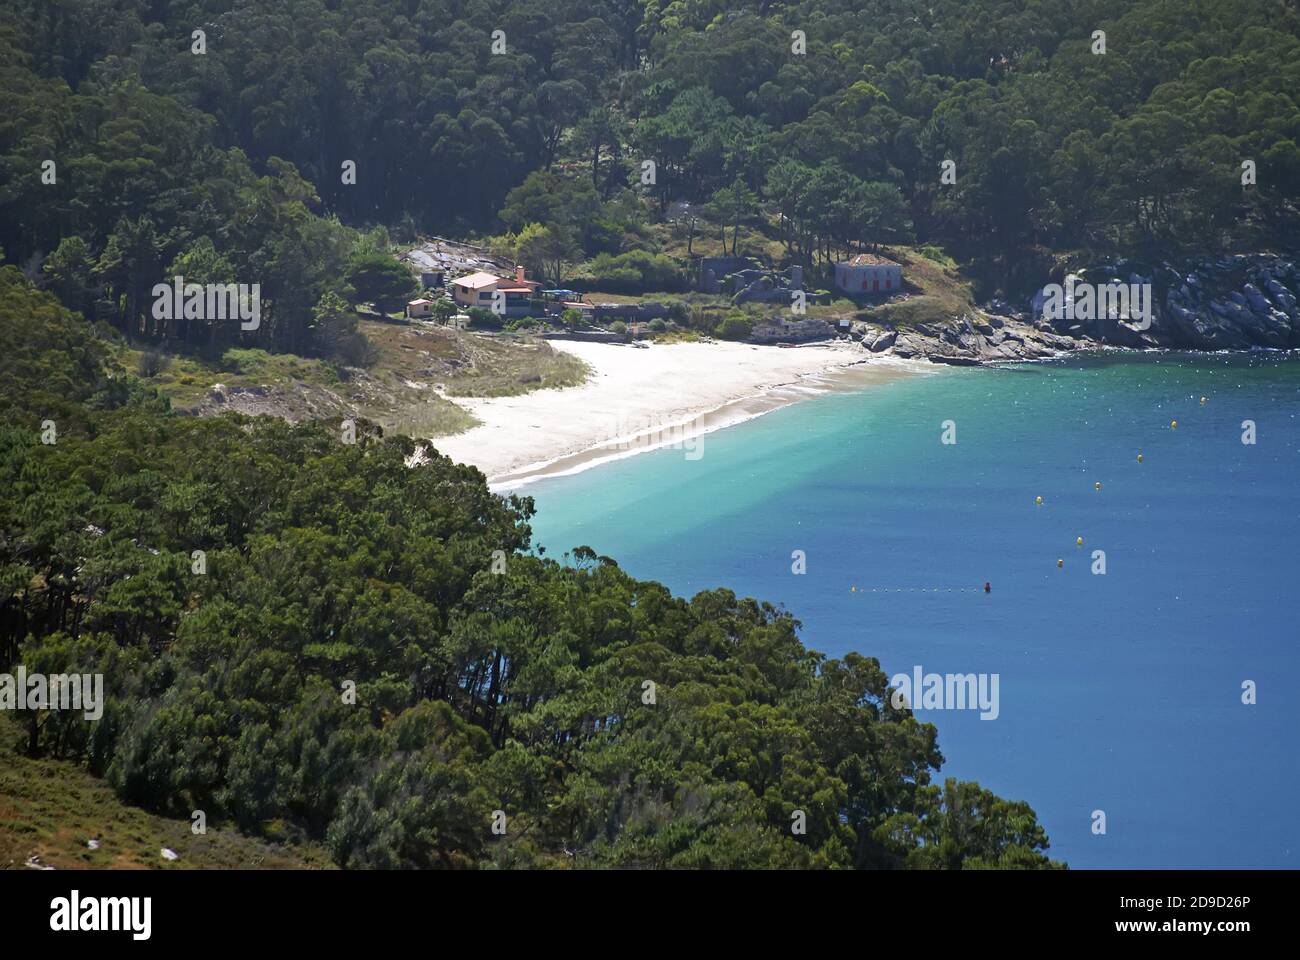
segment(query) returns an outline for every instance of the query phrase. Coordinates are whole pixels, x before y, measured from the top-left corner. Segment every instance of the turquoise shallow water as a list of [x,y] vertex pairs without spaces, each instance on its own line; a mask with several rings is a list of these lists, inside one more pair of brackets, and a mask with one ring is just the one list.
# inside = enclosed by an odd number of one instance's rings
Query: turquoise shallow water
[[[538,503],[534,540],[555,556],[580,543],[614,557],[633,575],[661,581],[683,596],[715,585],[784,604],[802,621],[804,643],[833,656],[854,650],[879,658],[885,671],[998,674],[999,716],[982,721],[974,710],[921,711],[939,730],[945,774],[975,780],[1004,796],[1031,802],[1052,839],[1051,854],[1077,867],[1300,867],[1300,827],[1293,809],[1300,786],[1300,359],[1165,355],[1087,357],[1014,367],[951,370],[797,404],[705,438],[702,458],[664,449],[524,488]],[[1257,683],[1257,705],[1242,705],[1242,682]],[[1106,575],[1091,573],[1094,549],[1105,550]],[[806,552],[807,574],[790,572],[795,549]],[[1240,442],[1246,419],[1258,425],[1255,445]],[[940,443],[945,420],[956,422],[956,444]],[[1106,812],[1106,835],[1091,832],[1095,810]]]

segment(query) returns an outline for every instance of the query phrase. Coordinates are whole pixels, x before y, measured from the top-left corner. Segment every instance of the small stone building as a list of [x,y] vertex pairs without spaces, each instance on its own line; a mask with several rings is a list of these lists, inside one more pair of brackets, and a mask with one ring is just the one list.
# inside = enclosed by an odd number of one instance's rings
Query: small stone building
[[901,264],[878,255],[865,253],[835,265],[835,285],[841,290],[851,295],[886,294],[898,291],[902,286]]

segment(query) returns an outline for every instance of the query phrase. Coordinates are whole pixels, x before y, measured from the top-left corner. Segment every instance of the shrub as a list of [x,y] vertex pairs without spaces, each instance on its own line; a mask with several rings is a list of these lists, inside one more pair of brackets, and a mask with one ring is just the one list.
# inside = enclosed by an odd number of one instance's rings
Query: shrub
[[335,354],[345,365],[365,368],[373,365],[379,358],[379,352],[362,332],[354,331],[338,339]]
[[933,244],[927,244],[918,248],[917,252],[926,258],[932,261],[948,267],[956,267],[955,261],[945,253],[941,247]]
[[444,297],[435,301],[432,306],[431,311],[434,318],[441,323],[447,323],[460,310],[455,302],[449,298]]
[[590,271],[594,285],[612,292],[639,293],[650,291],[672,291],[685,290],[686,278],[684,271],[671,257],[642,250],[635,250],[617,255],[601,254],[591,262]]
[[150,350],[141,355],[138,366],[139,375],[146,379],[154,377],[166,371],[171,366],[171,357],[157,350]]
[[634,293],[642,292],[645,288],[643,275],[636,268],[607,266],[603,271],[598,271],[596,275],[596,284],[603,289],[617,292]]
[[665,303],[665,312],[668,319],[679,324],[688,320],[689,310],[687,303],[679,300],[670,300]]
[[733,312],[725,316],[715,329],[716,334],[720,339],[735,340],[745,340],[750,336],[753,326],[753,319],[741,312]]
[[468,326],[473,329],[496,330],[502,329],[503,323],[501,317],[489,309],[475,306],[466,311],[469,318]]

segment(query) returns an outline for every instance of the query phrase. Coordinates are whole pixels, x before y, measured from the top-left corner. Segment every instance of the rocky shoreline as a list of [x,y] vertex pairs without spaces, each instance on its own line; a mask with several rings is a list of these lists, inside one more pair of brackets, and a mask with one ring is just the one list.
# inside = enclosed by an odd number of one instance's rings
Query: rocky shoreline
[[1156,268],[1125,261],[1078,268],[1055,282],[1149,284],[1154,305],[1149,325],[1144,330],[1142,321],[1114,315],[1092,320],[1048,319],[1033,310],[995,301],[947,321],[893,330],[869,321],[854,321],[848,335],[870,352],[956,365],[1041,359],[1077,349],[1093,349],[1106,346],[1142,349],[1162,348],[1207,351],[1265,349],[1300,349],[1300,273],[1292,260],[1270,253],[1194,260],[1179,266],[1165,263]]
[[977,365],[990,362],[1041,359],[1079,348],[1082,344],[1079,340],[1042,329],[1017,319],[980,312],[976,315],[966,314],[944,324],[923,325],[902,331],[887,330],[866,322],[854,322],[849,336],[874,354],[886,354],[908,359],[928,359],[933,362],[957,365]]

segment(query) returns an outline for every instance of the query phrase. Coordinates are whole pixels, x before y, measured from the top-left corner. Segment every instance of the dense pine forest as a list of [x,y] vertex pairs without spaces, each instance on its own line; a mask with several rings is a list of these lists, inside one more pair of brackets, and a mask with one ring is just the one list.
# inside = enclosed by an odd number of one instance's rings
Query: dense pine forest
[[84,322],[9,267],[0,268],[0,416],[0,664],[46,673],[103,673],[108,702],[98,722],[74,712],[30,711],[20,715],[27,754],[84,762],[128,803],[183,818],[200,809],[211,822],[315,838],[346,867],[1047,867],[1046,838],[1029,806],[998,798],[972,782],[932,781],[942,762],[934,727],[891,705],[887,676],[869,656],[826,659],[801,644],[792,614],[721,588],[682,600],[580,547],[558,561],[530,549],[531,500],[491,495],[478,471],[440,458],[409,468],[414,441],[362,429],[355,444],[340,443],[337,422],[294,426],[272,418],[175,416],[130,376],[110,370]]
[[[1027,266],[1060,249],[1146,257],[1294,245],[1300,193],[1300,14],[1284,0],[675,0],[0,0],[0,668],[103,673],[109,698],[101,721],[51,711],[21,717],[23,752],[85,764],[127,803],[175,817],[204,814],[252,834],[319,841],[342,867],[1055,867],[1033,810],[967,782],[941,781],[936,728],[891,705],[887,678],[873,657],[825,658],[802,642],[795,614],[720,588],[684,600],[580,546],[557,559],[531,546],[529,498],[493,496],[478,471],[438,456],[419,464],[414,441],[362,423],[355,443],[341,442],[338,420],[293,425],[271,418],[183,416],[111,357],[111,341],[219,352],[233,343],[326,358],[360,350],[348,304],[400,302],[415,288],[392,245],[430,234],[489,242],[556,282],[581,264],[631,288],[674,289],[687,267],[664,253],[665,221],[735,239],[742,227],[772,240],[785,262],[820,271],[841,252],[893,241],[937,246],[966,266],[989,294],[1015,288]],[[258,329],[152,315],[152,286],[176,274],[196,283],[261,283],[264,313]]]
[[[1295,244],[1300,177],[1300,14],[1285,0],[829,0],[747,3],[730,0],[276,0],[6,0],[0,7],[0,243],[8,259],[54,290],[67,306],[141,336],[203,344],[227,334],[195,324],[173,329],[148,317],[146,295],[154,277],[179,273],[201,282],[261,282],[268,320],[242,340],[279,351],[327,352],[339,337],[328,294],[370,302],[387,289],[377,256],[389,237],[490,235],[543,276],[598,258],[614,285],[629,274],[620,257],[654,257],[662,241],[649,228],[683,200],[712,226],[750,226],[779,239],[786,260],[817,267],[855,245],[895,241],[941,244],[995,293],[1023,282],[1047,251],[1067,249],[1147,257]],[[1244,162],[1254,164],[1253,184],[1243,185]]]

